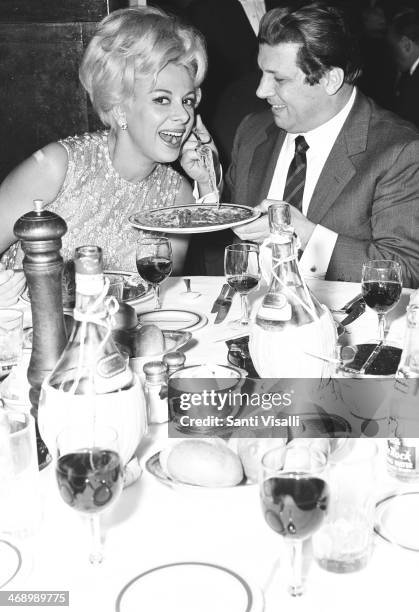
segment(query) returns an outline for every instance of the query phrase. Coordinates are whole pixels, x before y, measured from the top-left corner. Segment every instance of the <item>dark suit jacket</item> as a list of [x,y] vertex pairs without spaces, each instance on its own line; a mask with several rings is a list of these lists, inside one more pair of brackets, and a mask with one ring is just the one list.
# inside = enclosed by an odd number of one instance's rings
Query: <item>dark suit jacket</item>
[[[362,264],[366,259],[397,259],[402,265],[404,286],[419,287],[419,131],[390,112],[382,109],[358,91],[354,105],[335,143],[320,175],[309,206],[307,217],[316,224],[321,224],[339,234],[326,275],[327,280],[360,281]],[[231,190],[231,201],[254,206],[267,196],[278,156],[286,134],[274,124],[271,111],[246,117],[238,129],[232,155],[233,161],[226,178]]]
[[415,70],[412,75],[407,74],[401,77],[400,87],[396,99],[396,112],[403,118],[413,123],[419,128],[419,65]]

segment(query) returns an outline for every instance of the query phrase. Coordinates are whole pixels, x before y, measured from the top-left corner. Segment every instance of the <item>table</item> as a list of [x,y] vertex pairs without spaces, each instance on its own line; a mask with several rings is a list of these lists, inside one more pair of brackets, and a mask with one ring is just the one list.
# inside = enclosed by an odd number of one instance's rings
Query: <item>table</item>
[[[21,544],[26,556],[25,570],[6,589],[70,590],[70,612],[104,612],[114,610],[116,597],[125,584],[143,571],[162,564],[180,561],[205,561],[223,565],[241,574],[265,591],[265,612],[299,610],[332,612],[371,608],[383,611],[410,607],[417,597],[417,578],[419,570],[419,555],[399,550],[377,539],[376,550],[368,567],[361,572],[343,575],[329,573],[312,564],[308,578],[307,593],[302,599],[292,600],[284,589],[284,542],[265,523],[259,505],[257,486],[244,487],[240,490],[221,490],[215,494],[204,489],[192,493],[165,487],[144,470],[140,479],[124,491],[118,503],[104,518],[106,536],[105,561],[99,569],[88,567],[88,527],[77,513],[65,505],[59,497],[54,479],[53,467],[49,466],[41,474],[44,508],[44,519],[37,535]],[[203,295],[195,300],[182,301],[179,293],[185,289],[181,279],[171,278],[162,287],[164,306],[191,308],[206,313],[210,324],[194,333],[194,343],[187,351],[187,364],[209,362],[226,363],[226,348],[223,341],[214,341],[228,335],[226,323],[213,327],[210,308],[223,283],[222,277],[192,278],[192,289],[200,291]],[[360,291],[358,284],[311,281],[311,288],[325,304],[337,308]],[[359,342],[376,334],[376,316],[368,311],[349,327],[350,342]],[[166,444],[166,425],[151,426],[149,435],[141,444],[142,461]],[[404,324],[403,319],[409,292],[404,292],[402,301],[390,315],[390,339],[402,343]],[[239,314],[240,306],[236,297],[228,318],[234,318]],[[271,570],[279,557],[281,562],[274,576]],[[144,302],[139,309],[146,310],[152,302]],[[251,297],[253,305],[261,296],[255,295]],[[138,610],[148,611],[139,601]],[[63,610],[53,605],[50,610]]]

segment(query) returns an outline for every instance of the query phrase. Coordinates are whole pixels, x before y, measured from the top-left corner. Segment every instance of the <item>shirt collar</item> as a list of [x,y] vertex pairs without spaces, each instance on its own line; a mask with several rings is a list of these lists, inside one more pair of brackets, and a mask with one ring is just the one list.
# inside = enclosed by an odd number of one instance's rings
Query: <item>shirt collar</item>
[[[354,87],[351,95],[348,101],[342,109],[333,117],[325,123],[314,129],[302,134],[311,148],[319,146],[324,147],[326,142],[334,142],[347,118],[353,106],[356,95],[356,87]],[[287,134],[292,143],[295,139],[299,134]]]
[[412,65],[409,70],[410,75],[414,75],[413,74],[418,66],[419,66],[419,55],[418,57]]

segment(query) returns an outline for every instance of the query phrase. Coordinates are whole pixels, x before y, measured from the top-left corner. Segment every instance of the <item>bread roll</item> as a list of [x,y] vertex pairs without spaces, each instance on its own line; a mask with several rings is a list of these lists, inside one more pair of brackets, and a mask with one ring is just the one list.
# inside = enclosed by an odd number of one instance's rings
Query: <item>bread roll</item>
[[172,448],[167,458],[166,468],[169,475],[180,482],[208,487],[225,487],[237,485],[243,480],[243,470],[239,457],[225,445],[215,444],[210,441],[199,439],[195,440],[184,440]]
[[164,354],[165,344],[164,336],[160,328],[153,324],[147,324],[140,327],[140,329],[136,330],[133,339],[133,353],[134,357],[138,357],[158,355]]

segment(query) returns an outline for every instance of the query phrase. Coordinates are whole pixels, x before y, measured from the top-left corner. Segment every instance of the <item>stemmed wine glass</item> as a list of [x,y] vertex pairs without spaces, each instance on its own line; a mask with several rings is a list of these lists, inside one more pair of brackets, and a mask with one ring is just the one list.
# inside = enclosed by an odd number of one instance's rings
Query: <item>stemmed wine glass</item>
[[225,250],[224,269],[227,282],[234,290],[240,294],[241,300],[241,319],[230,324],[235,327],[247,326],[249,323],[249,308],[247,295],[258,286],[261,276],[259,260],[259,249],[258,245],[251,243],[238,243],[227,246]]
[[379,341],[384,344],[386,322],[385,317],[387,312],[391,310],[398,302],[400,298],[402,290],[402,276],[401,267],[398,262],[391,260],[370,260],[363,264],[362,271],[362,294],[367,305],[378,314],[379,324]]
[[147,282],[153,286],[155,297],[155,309],[161,309],[160,292],[160,284],[171,274],[173,265],[172,258],[172,250],[170,240],[165,237],[142,237],[137,241],[136,260],[136,264],[139,275]]
[[326,514],[329,500],[329,491],[325,476],[327,457],[323,451],[314,447],[293,446],[281,446],[270,450],[262,458],[260,477],[260,493],[262,508],[266,522],[273,530],[283,536],[290,545],[291,553],[292,579],[288,589],[292,596],[298,596],[303,594],[304,590],[302,571],[303,560],[302,555],[303,541],[311,537],[314,532],[320,527]]
[[89,516],[92,542],[89,560],[92,565],[99,565],[103,560],[103,553],[100,523],[100,514],[116,501],[122,490],[123,484],[123,468],[122,461],[118,452],[118,436],[116,431],[110,427],[97,425],[91,429],[85,429],[73,427],[64,428],[57,437],[57,450],[56,479],[61,496],[66,503],[80,512]]

